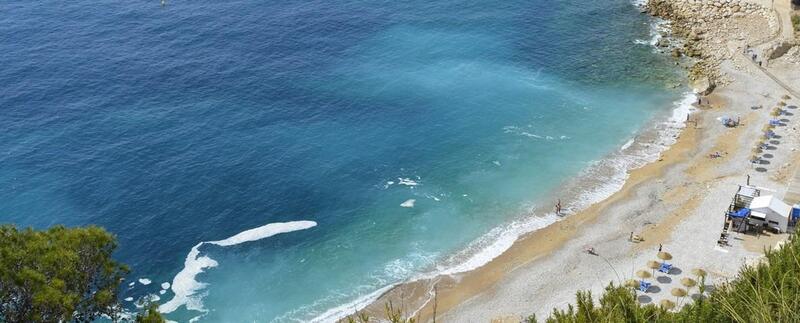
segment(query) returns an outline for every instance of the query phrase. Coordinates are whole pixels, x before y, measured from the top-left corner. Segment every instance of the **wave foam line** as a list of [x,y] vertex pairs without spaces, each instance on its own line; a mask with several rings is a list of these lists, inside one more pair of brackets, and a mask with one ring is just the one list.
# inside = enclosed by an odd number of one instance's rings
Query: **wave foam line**
[[[392,283],[348,303],[329,309],[309,322],[335,322],[359,311],[375,301],[386,292],[400,284],[423,279],[431,279],[441,275],[454,275],[478,269],[511,248],[516,241],[525,234],[539,230],[562,219],[553,213],[548,213],[527,217],[493,229],[472,242],[445,261],[446,265],[436,266],[435,270],[403,281]],[[593,178],[598,176],[594,172],[603,167],[610,167],[616,172],[604,179],[605,185],[582,191],[572,203],[567,204],[567,209],[577,211],[585,209],[593,204],[607,199],[623,187],[629,175],[629,171],[653,162],[676,141],[676,137],[686,125],[687,116],[695,111],[691,104],[696,101],[696,95],[689,92],[673,103],[671,113],[663,122],[657,125],[657,139],[643,146],[649,148],[631,155],[626,151],[639,142],[632,138],[622,149],[608,158],[600,160],[581,173],[578,177],[587,176]],[[512,126],[503,128],[508,131]],[[413,312],[420,311],[421,307]]]
[[375,301],[381,296],[399,284],[398,282],[393,284],[390,284],[350,302],[330,309],[310,320],[309,322],[312,323],[335,322],[343,319],[346,317],[363,309]]
[[205,244],[211,244],[224,247],[264,239],[279,234],[302,230],[314,227],[318,224],[313,221],[294,221],[288,222],[272,223],[244,231],[223,240],[201,242],[192,247],[185,260],[184,267],[174,278],[171,287],[174,294],[173,298],[159,307],[159,311],[163,313],[170,313],[185,305],[188,310],[207,312],[203,305],[202,300],[205,295],[202,291],[208,284],[196,281],[196,276],[208,268],[216,267],[218,263],[213,259],[207,256],[200,256],[200,247]]

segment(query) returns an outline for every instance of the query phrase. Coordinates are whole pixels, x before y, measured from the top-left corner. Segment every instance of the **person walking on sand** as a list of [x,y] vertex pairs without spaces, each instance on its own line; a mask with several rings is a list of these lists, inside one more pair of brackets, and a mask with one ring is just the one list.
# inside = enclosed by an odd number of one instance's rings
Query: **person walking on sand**
[[661,252],[662,250],[662,244],[659,244],[658,252]]

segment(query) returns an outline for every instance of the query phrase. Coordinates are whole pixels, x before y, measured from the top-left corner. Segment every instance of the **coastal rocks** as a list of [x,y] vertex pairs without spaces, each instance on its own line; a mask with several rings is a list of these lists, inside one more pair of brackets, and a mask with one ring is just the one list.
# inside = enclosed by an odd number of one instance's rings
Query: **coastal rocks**
[[770,60],[779,58],[788,53],[791,49],[797,45],[796,43],[792,42],[787,42],[786,41],[779,43],[775,44],[769,48],[764,52],[764,56],[768,57]]
[[691,86],[692,86],[694,93],[700,95],[705,96],[709,94],[714,90],[715,86],[714,82],[707,76],[702,76],[692,82]]
[[800,64],[800,45],[792,48],[787,52],[786,57],[788,58],[789,62],[796,64]]
[[661,43],[655,44],[660,47],[677,47],[679,50],[671,49],[672,56],[677,58],[685,56],[695,61],[689,72],[689,80],[698,82],[698,91],[703,92],[709,91],[716,85],[725,85],[730,81],[727,75],[722,75],[719,67],[722,61],[733,58],[733,53],[728,46],[733,40],[741,44],[757,43],[773,34],[777,29],[777,18],[772,11],[754,2],[743,0],[649,0],[645,6],[647,13],[670,21],[671,34],[683,40],[679,45],[665,46]]

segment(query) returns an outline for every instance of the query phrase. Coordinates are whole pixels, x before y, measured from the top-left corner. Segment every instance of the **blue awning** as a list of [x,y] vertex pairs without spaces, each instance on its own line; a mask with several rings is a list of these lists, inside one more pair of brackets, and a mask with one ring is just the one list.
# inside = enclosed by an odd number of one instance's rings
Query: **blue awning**
[[735,218],[742,218],[747,217],[750,213],[751,210],[748,208],[743,208],[735,212],[728,212],[728,216]]

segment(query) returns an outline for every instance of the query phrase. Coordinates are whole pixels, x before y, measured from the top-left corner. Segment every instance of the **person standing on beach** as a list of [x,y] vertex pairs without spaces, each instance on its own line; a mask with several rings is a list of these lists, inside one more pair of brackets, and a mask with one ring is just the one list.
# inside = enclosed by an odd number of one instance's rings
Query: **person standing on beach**
[[556,215],[561,215],[561,202],[559,198],[555,207],[556,209]]
[[662,244],[659,244],[658,252],[661,252],[662,250]]

